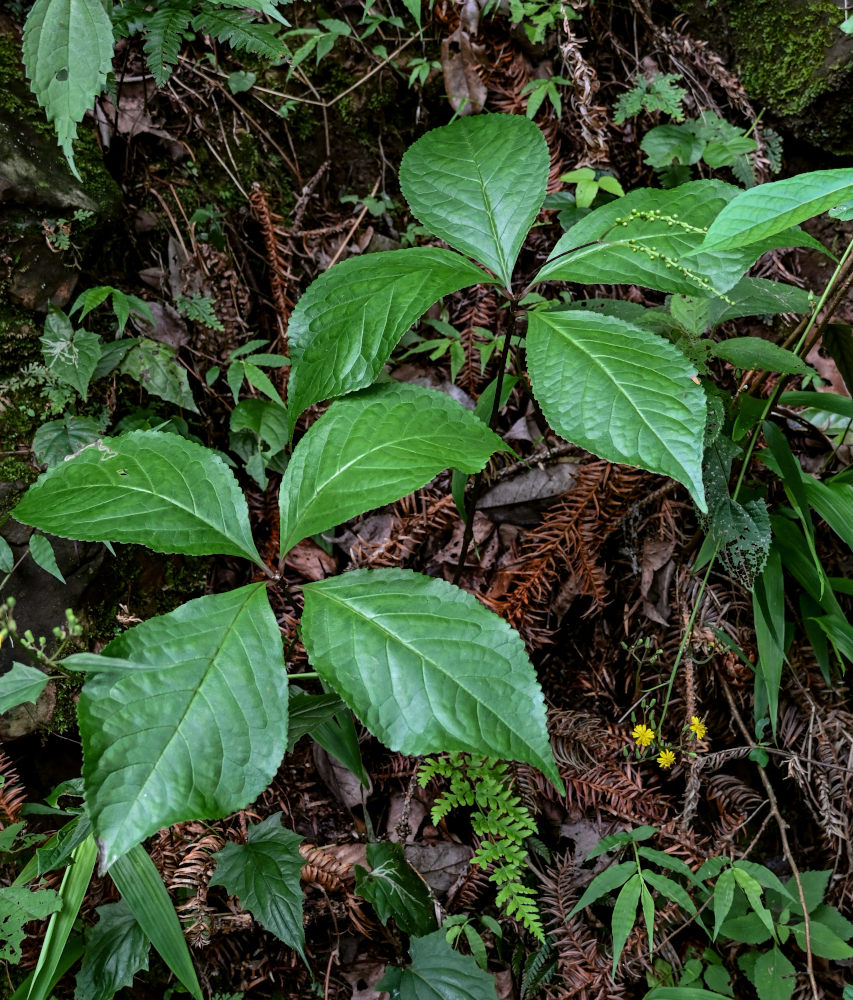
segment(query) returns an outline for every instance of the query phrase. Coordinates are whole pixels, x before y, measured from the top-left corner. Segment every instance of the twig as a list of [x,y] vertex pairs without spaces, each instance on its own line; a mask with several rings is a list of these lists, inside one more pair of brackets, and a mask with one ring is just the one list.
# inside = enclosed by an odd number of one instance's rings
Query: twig
[[[367,213],[368,209],[367,205],[365,204],[337,249],[328,266],[327,270],[333,266],[338,260],[343,251]],[[380,180],[378,177],[368,197],[373,197],[378,190]]]
[[[810,920],[800,873],[790,847],[787,835],[787,824],[781,815],[773,787],[762,766],[757,764],[759,774],[769,802],[771,813],[777,824],[784,854],[797,886],[800,904],[803,911],[805,946],[807,965],[807,972],[814,1000],[821,1000],[814,974]],[[728,683],[721,677],[722,687],[733,716],[747,743],[753,748],[757,747],[742,718]]]

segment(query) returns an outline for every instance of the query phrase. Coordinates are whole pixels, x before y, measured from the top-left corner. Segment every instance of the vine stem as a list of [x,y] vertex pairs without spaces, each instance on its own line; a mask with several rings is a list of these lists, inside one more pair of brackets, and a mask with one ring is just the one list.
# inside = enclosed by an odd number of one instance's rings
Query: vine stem
[[[494,431],[501,405],[502,389],[512,343],[516,335],[519,311],[518,306],[518,297],[508,293],[510,304],[510,321],[502,349],[498,374],[496,379],[495,392],[488,427]],[[485,469],[476,474],[468,501],[465,505],[466,521],[461,547],[452,582],[458,586],[473,536],[474,519],[478,502],[483,496],[485,485]]]
[[[800,873],[789,844],[787,833],[787,824],[780,812],[774,790],[763,766],[757,764],[759,775],[765,790],[772,815],[778,827],[784,855],[788,863],[797,887],[800,902],[803,912],[805,947],[807,962],[807,973],[814,1000],[820,1000],[820,995],[815,978],[811,945],[811,925]],[[721,677],[722,687],[734,719],[749,746],[754,749],[758,746],[751,736],[742,718],[728,683]]]

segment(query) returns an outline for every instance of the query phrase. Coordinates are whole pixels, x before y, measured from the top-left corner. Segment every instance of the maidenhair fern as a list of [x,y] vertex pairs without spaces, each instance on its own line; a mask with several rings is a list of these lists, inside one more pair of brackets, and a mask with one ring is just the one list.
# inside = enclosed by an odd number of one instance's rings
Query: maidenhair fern
[[459,807],[472,807],[471,823],[474,833],[482,839],[471,860],[481,868],[492,868],[489,879],[499,887],[495,903],[541,941],[546,940],[532,888],[522,880],[528,865],[525,841],[536,833],[536,825],[528,810],[512,791],[512,782],[507,763],[490,757],[473,757],[469,754],[453,752],[444,756],[427,758],[419,770],[418,781],[423,788],[435,775],[447,779],[450,785],[436,800],[431,813],[432,820],[435,825],[453,809]]

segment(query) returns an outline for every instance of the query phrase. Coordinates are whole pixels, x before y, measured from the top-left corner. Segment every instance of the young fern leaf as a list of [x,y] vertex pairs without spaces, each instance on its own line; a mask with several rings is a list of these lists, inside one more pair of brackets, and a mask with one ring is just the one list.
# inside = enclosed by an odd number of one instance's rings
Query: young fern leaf
[[102,89],[111,70],[114,39],[111,21],[100,0],[36,0],[25,24],[23,38],[23,59],[33,92],[44,109],[48,120],[54,123],[58,142],[75,177],[81,179],[74,161],[72,144],[77,135],[77,126]]
[[284,44],[277,38],[275,26],[255,23],[238,10],[220,10],[207,8],[193,18],[192,25],[194,29],[214,36],[218,41],[229,45],[236,50],[242,50],[263,56],[272,60],[278,59],[284,51]]
[[495,903],[518,922],[541,942],[545,941],[544,931],[536,903],[534,889],[524,883],[523,876],[527,868],[527,851],[523,843],[536,832],[536,824],[517,796],[512,795],[512,779],[507,773],[507,763],[488,757],[474,758],[464,753],[450,753],[446,757],[426,759],[419,772],[418,780],[422,788],[436,775],[449,780],[449,787],[436,800],[430,817],[435,825],[454,808],[462,806],[476,808],[471,820],[473,831],[483,839],[472,856],[472,863],[485,869],[492,867],[488,878],[499,887]]
[[147,64],[158,87],[165,85],[178,61],[180,47],[191,18],[191,3],[178,1],[177,3],[167,3],[158,7],[147,22],[144,49]]

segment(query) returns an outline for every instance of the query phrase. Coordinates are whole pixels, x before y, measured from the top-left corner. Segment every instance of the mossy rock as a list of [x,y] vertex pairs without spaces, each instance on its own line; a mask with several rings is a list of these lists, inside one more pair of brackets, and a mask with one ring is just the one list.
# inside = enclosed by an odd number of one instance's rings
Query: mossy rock
[[682,0],[677,5],[689,15],[691,28],[710,41],[737,73],[750,99],[768,111],[771,118],[799,138],[834,153],[853,152],[853,132],[850,128],[849,84],[853,76],[853,37],[840,32],[839,27],[845,16],[834,0],[720,0],[714,6],[700,0]]

